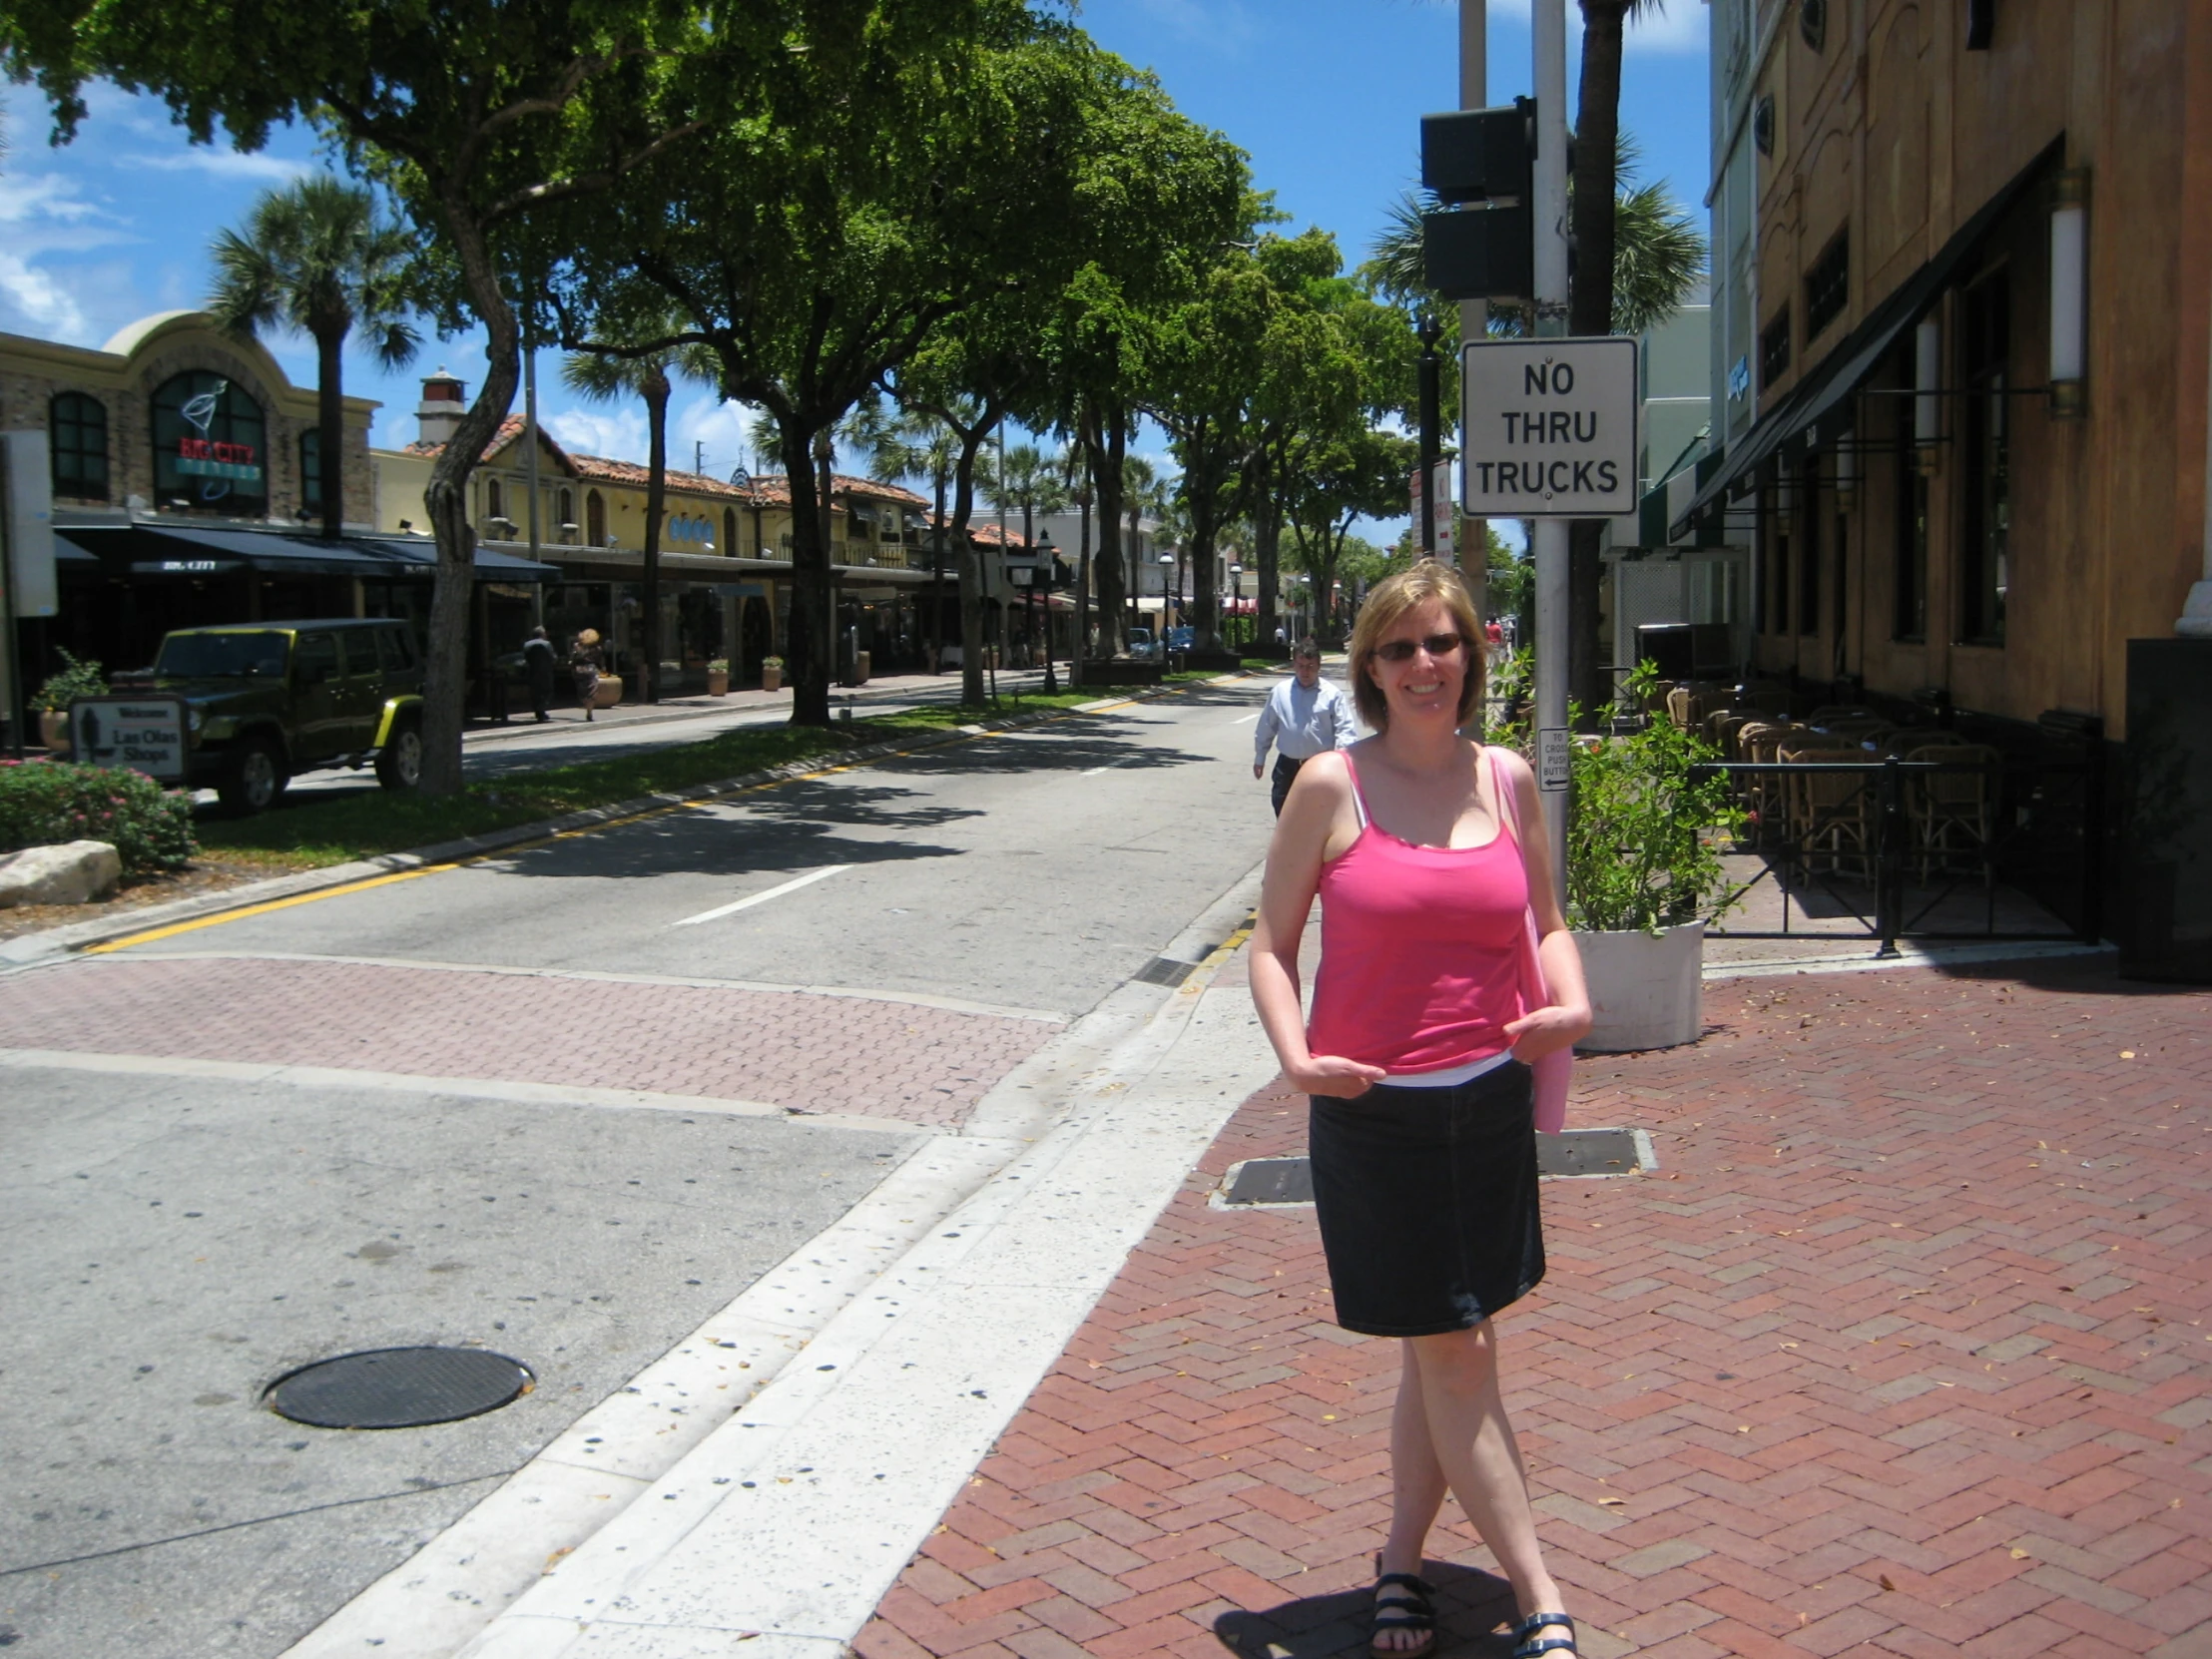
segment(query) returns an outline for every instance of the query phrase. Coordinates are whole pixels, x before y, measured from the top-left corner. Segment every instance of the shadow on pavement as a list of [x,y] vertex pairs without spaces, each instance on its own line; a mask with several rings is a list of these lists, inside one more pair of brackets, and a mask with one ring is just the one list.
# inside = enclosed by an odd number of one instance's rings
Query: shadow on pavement
[[963,744],[918,751],[875,763],[875,770],[891,773],[949,774],[963,772],[991,772],[1009,774],[1088,771],[1103,767],[1154,770],[1198,764],[1220,764],[1218,758],[1189,751],[1132,743],[1119,723],[1090,720],[1064,722],[1039,730],[987,735]]
[[[1369,1655],[1373,1596],[1368,1586],[1290,1601],[1262,1612],[1238,1610],[1219,1615],[1213,1624],[1216,1635],[1230,1651],[1246,1655],[1271,1655],[1278,1659],[1328,1659],[1341,1655]],[[1503,1579],[1479,1569],[1430,1562],[1423,1566],[1423,1577],[1436,1588],[1437,1638],[1430,1655],[1501,1656],[1510,1651],[1504,1630],[1514,1616],[1510,1587]]]

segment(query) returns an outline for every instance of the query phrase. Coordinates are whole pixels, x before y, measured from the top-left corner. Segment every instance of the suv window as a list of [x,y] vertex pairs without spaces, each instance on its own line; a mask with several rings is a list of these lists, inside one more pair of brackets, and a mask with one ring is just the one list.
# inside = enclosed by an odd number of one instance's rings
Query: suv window
[[377,647],[382,668],[386,673],[404,670],[412,666],[413,654],[411,642],[403,628],[387,627],[375,631]]
[[222,678],[280,678],[283,673],[287,640],[283,635],[273,631],[244,633],[178,633],[165,639],[155,670],[157,677],[179,679]]
[[328,633],[310,633],[298,636],[293,655],[294,685],[301,688],[326,683],[336,677],[340,669],[336,637]]

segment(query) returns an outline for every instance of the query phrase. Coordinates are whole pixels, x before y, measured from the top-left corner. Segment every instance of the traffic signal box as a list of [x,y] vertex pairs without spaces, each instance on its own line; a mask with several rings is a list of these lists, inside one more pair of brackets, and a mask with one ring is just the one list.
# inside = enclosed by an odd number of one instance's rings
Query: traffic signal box
[[1536,145],[1536,101],[1521,97],[1512,106],[1428,115],[1421,118],[1421,184],[1447,206],[1444,211],[1422,215],[1425,284],[1446,299],[1529,299],[1533,288],[1533,161]]

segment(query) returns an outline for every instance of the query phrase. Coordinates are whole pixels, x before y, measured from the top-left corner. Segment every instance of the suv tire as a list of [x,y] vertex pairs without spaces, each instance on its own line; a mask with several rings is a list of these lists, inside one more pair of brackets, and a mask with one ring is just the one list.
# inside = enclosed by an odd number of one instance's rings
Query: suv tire
[[275,806],[289,779],[276,744],[266,736],[250,736],[241,743],[226,775],[217,787],[222,807],[233,816],[252,816]]
[[418,720],[408,719],[396,725],[387,743],[378,752],[374,765],[376,776],[381,787],[388,791],[403,791],[417,788],[421,778],[424,749]]

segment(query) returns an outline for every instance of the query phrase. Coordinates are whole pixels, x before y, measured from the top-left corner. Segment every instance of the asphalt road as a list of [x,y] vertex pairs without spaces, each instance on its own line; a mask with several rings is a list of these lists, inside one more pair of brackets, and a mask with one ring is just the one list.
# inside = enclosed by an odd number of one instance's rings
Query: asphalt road
[[[0,1643],[28,1655],[275,1656],[422,1544],[573,1422],[869,1192],[921,1134],[674,1106],[619,1111],[598,1095],[509,1098],[404,1085],[371,1041],[337,1064],[377,1073],[376,1086],[200,1076],[165,1051],[153,1009],[108,997],[97,1029],[73,1029],[65,1006],[42,1045],[94,1054],[93,1067],[18,1065],[0,1075],[1,1383],[11,1396],[0,1443]],[[116,954],[38,970],[96,990],[146,972],[260,974],[272,1002],[308,956],[364,973],[437,967],[459,1017],[497,973],[669,977],[693,986],[830,986],[859,996],[811,1000],[816,1074],[844,1086],[876,1058],[853,1034],[886,998],[947,1005],[993,1031],[1082,1015],[1147,964],[1257,862],[1272,821],[1248,753],[1263,680],[978,740],[582,834],[511,855],[186,932]],[[302,1428],[260,1407],[263,1388],[292,1367],[334,1354],[417,1343],[480,1343],[528,1364],[537,1388],[509,1408],[439,1427],[354,1433]],[[276,1052],[243,1008],[240,1060]],[[370,1028],[376,1010],[335,1006],[321,1020]],[[520,1036],[551,1051],[576,1036],[550,1024]],[[0,1009],[31,980],[0,978]],[[965,1063],[949,1036],[940,1064]]]

